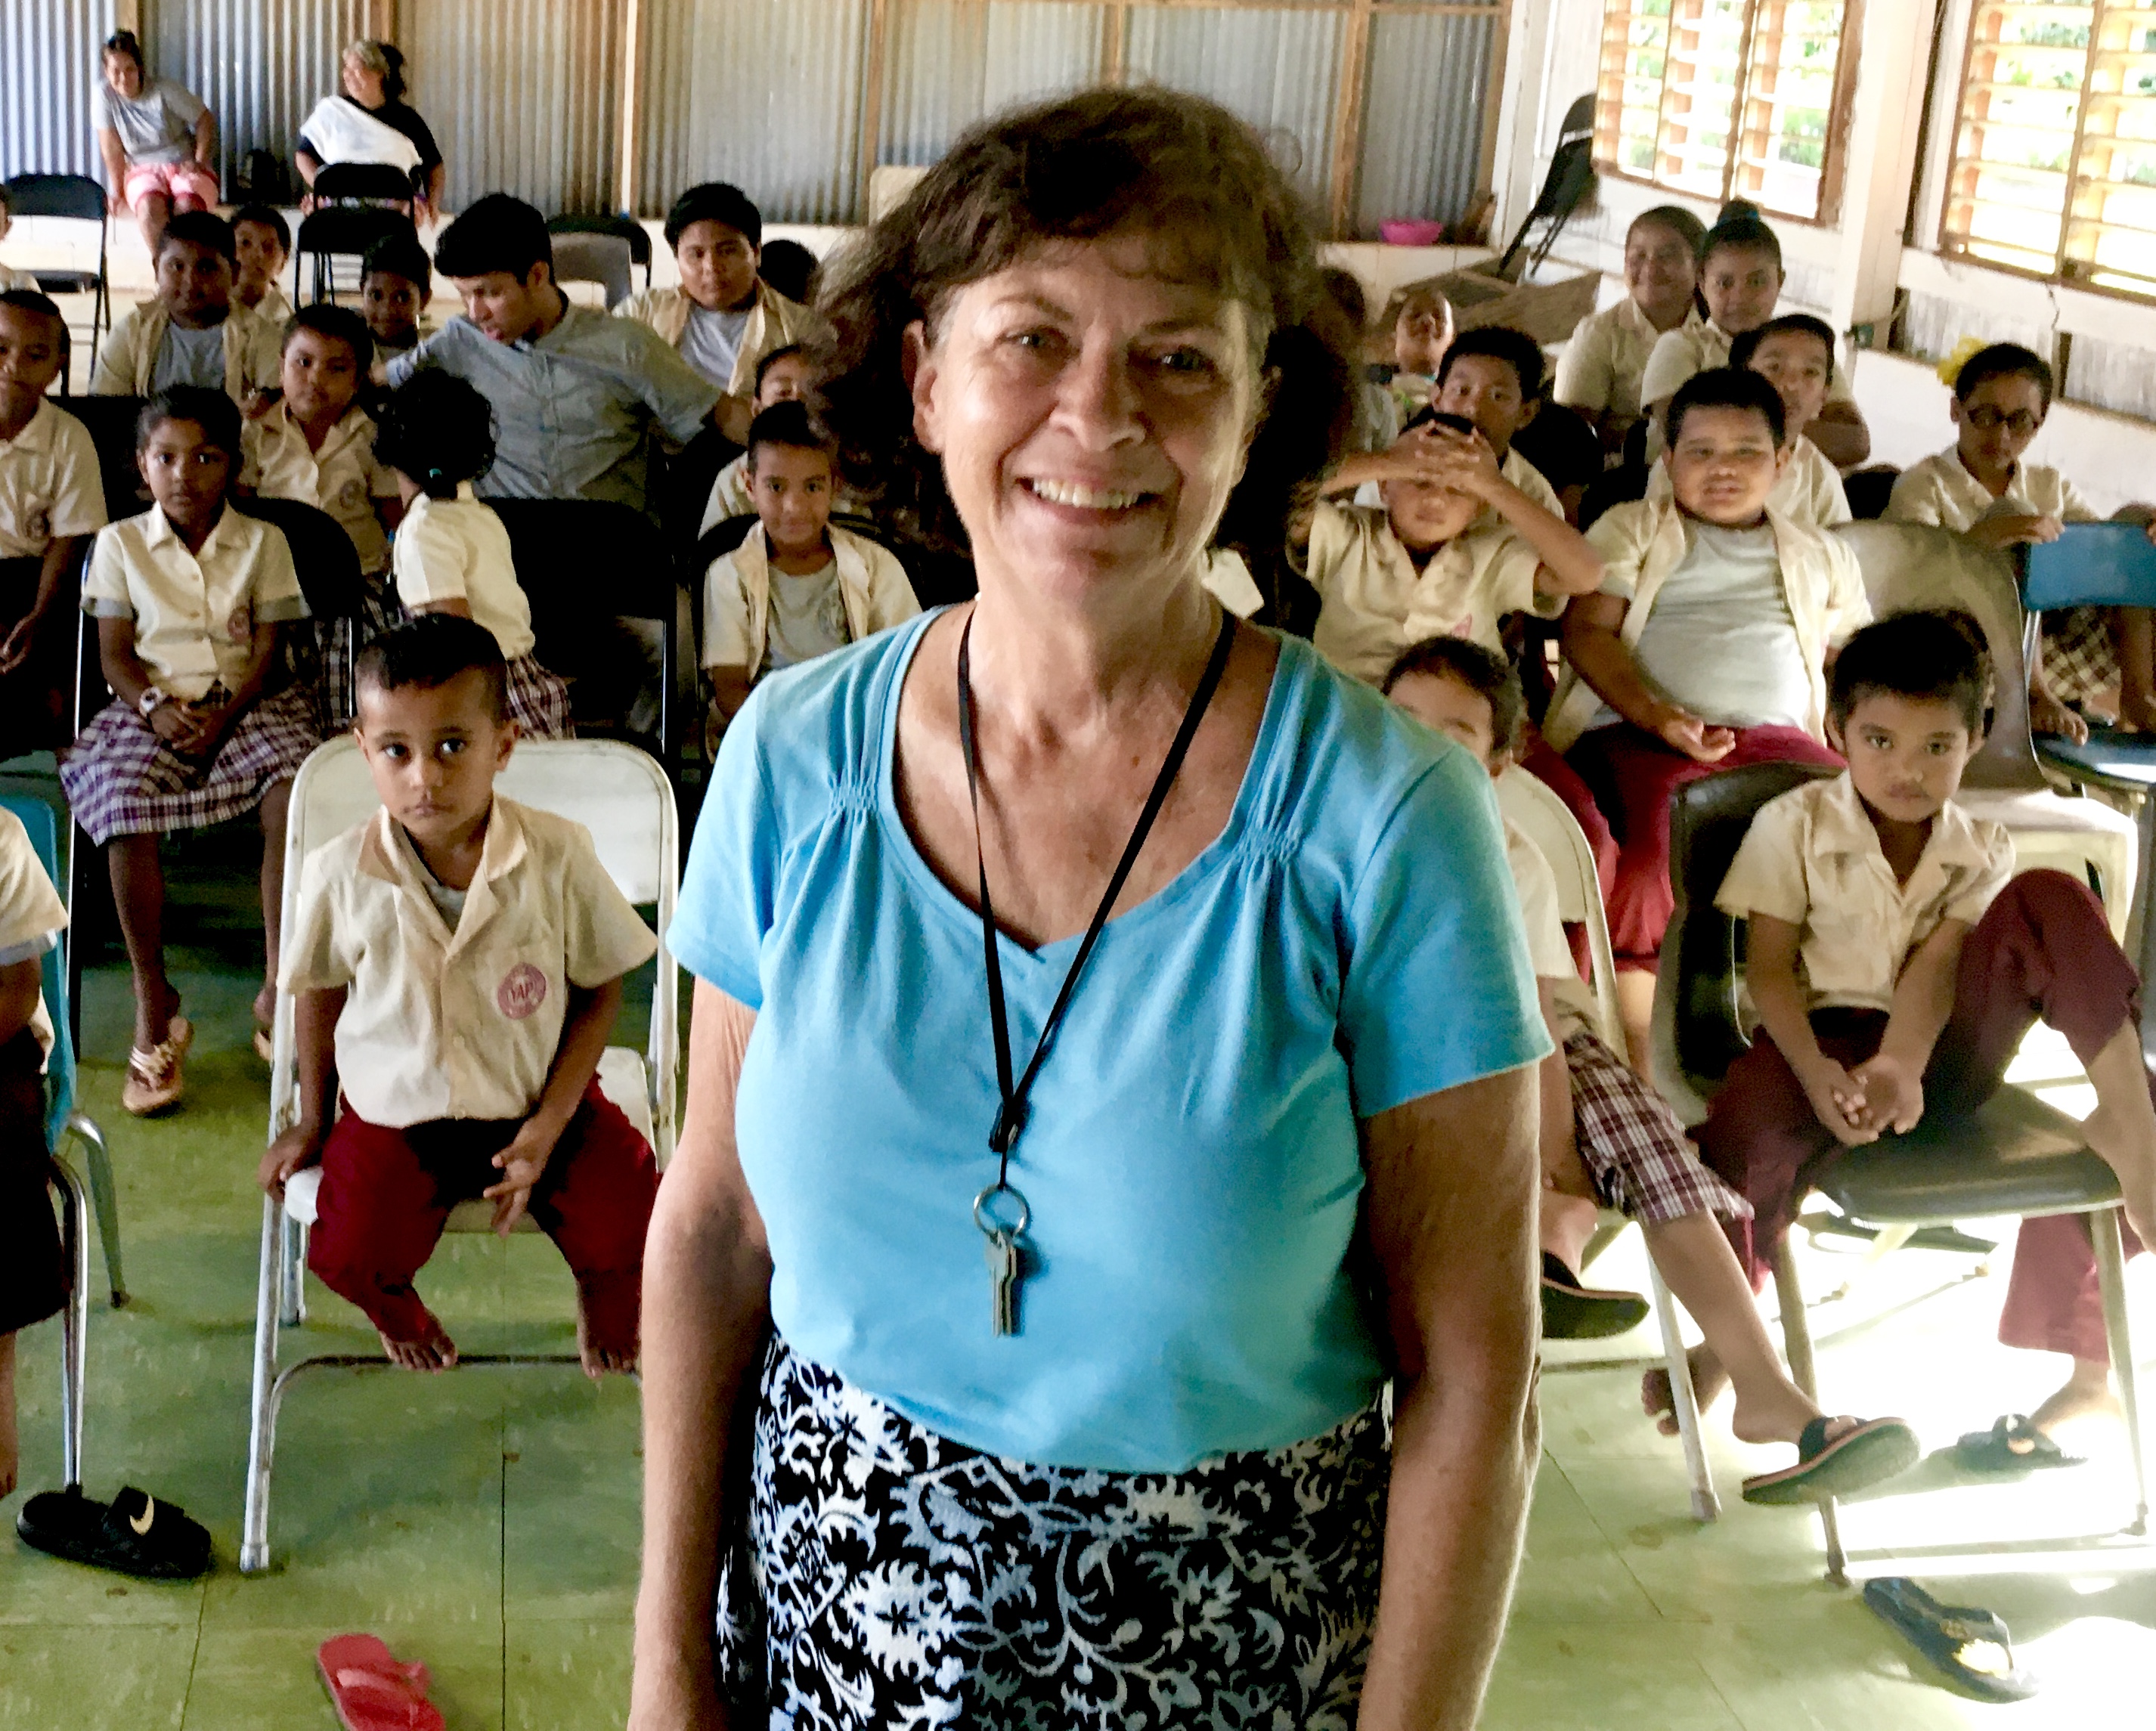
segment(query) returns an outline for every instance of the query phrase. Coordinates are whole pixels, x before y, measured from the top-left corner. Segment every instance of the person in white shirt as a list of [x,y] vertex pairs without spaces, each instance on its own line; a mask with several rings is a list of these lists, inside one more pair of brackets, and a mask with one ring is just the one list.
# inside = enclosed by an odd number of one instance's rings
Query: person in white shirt
[[441,613],[475,620],[492,634],[505,660],[508,711],[525,738],[568,737],[574,731],[567,682],[537,661],[529,600],[518,581],[507,532],[493,510],[475,495],[472,481],[488,470],[495,452],[492,409],[476,388],[451,373],[424,368],[390,394],[380,408],[374,455],[394,479],[404,514],[393,542],[391,569],[398,598],[411,614]]
[[[1958,434],[1955,445],[1913,465],[1896,480],[1886,515],[1888,520],[1933,525],[1959,532],[1982,546],[1997,548],[2055,541],[2066,523],[2095,521],[2100,515],[2066,477],[2056,469],[2023,460],[2047,417],[2055,391],[2052,370],[2041,357],[2018,345],[2001,342],[1977,350],[1955,372],[1950,413]],[[2030,708],[2034,730],[2086,740],[2088,723],[2067,702],[2142,731],[2156,730],[2156,627],[2148,609],[2086,607],[2047,614],[2043,619],[2043,653],[2030,670]],[[2120,515],[2145,517],[2156,540],[2156,512],[2132,506]]]
[[1640,384],[1649,356],[1661,333],[1702,321],[1697,300],[1701,253],[1707,230],[1696,215],[1681,207],[1668,205],[1647,209],[1634,218],[1627,231],[1624,259],[1625,298],[1579,321],[1558,361],[1553,400],[1579,411],[1596,429],[1606,450],[1618,451],[1642,413]]

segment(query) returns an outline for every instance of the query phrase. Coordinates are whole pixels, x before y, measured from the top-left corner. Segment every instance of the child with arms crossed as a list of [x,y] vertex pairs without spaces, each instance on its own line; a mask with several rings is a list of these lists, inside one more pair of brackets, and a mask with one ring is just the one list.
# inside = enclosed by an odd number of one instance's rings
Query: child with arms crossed
[[[1845,1148],[1912,1128],[1928,1113],[1971,1112],[1994,1092],[2025,1035],[2039,1018],[2066,1035],[2095,1086],[2098,1106],[2082,1127],[2088,1145],[2118,1174],[2130,1255],[2156,1230],[2156,1112],[2138,1034],[2139,983],[2087,886],[2053,871],[2015,874],[2012,841],[2002,825],[1968,817],[1953,802],[1964,769],[1981,743],[1991,675],[1975,624],[1961,614],[1917,612],[1891,616],[1851,638],[1834,666],[1830,723],[1848,769],[1769,801],[1755,817],[1717,896],[1717,907],[1748,922],[1748,984],[1763,1023],[1760,1038],[1732,1066],[1697,1136],[1705,1162],[1752,1203],[1753,1219],[1730,1223],[1731,1241],[1757,1287],[1808,1183]],[[2082,1220],[2066,1215],[2023,1222],[1999,1332],[2005,1344],[2071,1354],[2072,1374],[2035,1413],[1964,1440],[1964,1454],[2003,1467],[2047,1446],[2054,1427],[2114,1407],[2092,1244]],[[1722,1367],[1702,1352],[1693,1373],[1711,1388]]]
[[360,658],[358,737],[383,809],[308,857],[281,989],[295,995],[300,1121],[271,1143],[259,1177],[272,1193],[304,1166],[324,1168],[308,1264],[324,1283],[365,1312],[393,1362],[409,1369],[444,1370],[456,1364],[456,1347],[412,1287],[456,1203],[481,1195],[495,1203],[495,1230],[506,1235],[526,1211],[560,1247],[578,1283],[578,1352],[588,1375],[632,1370],[637,1359],[641,1251],[659,1178],[649,1145],[598,1086],[596,1071],[622,999],[622,977],[655,953],[656,941],[607,874],[583,826],[497,796],[493,785],[518,738],[506,707],[505,666],[491,634],[470,619],[433,615],[410,622],[371,645]]

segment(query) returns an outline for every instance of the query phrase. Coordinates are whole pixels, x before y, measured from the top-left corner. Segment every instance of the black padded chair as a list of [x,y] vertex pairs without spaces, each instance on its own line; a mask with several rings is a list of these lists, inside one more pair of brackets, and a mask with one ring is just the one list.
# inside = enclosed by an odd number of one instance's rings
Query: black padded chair
[[1844,477],[1845,493],[1854,518],[1861,521],[1884,518],[1893,486],[1902,471],[1891,465],[1880,465],[1861,469]]
[[[12,177],[5,184],[13,216],[54,218],[95,224],[98,231],[98,264],[96,270],[39,269],[32,272],[41,290],[49,294],[90,294],[94,298],[85,361],[94,368],[99,342],[111,324],[109,265],[109,229],[105,189],[95,180],[81,175],[33,173]],[[63,389],[72,389],[74,353],[72,347],[63,378]]]
[[308,260],[311,286],[309,299],[316,302],[336,299],[336,263],[340,259],[361,259],[376,243],[395,236],[417,239],[411,217],[398,209],[374,204],[338,203],[318,207],[302,219],[295,243],[295,259]]
[[[1845,1152],[1812,1185],[1850,1220],[1878,1229],[1991,1216],[2087,1215],[2095,1247],[2113,1372],[2118,1384],[2134,1474],[2135,1509],[2127,1533],[2145,1533],[2149,1502],[2133,1353],[2126,1308],[2117,1176],[2082,1140],[2077,1122],[2018,1086],[2005,1085],[1974,1115],[1928,1115],[1916,1130]],[[1716,907],[1713,901],[1755,813],[1773,798],[1835,772],[1815,766],[1768,763],[1715,773],[1680,788],[1672,804],[1671,867],[1676,907],[1661,947],[1651,1040],[1656,1082],[1687,1123],[1698,1123],[1730,1066],[1752,1044],[1739,1009],[1744,940],[1740,923]],[[1818,1399],[1818,1381],[1806,1309],[1789,1240],[1774,1246],[1774,1276],[1791,1374],[1807,1395]],[[1820,1503],[1830,1579],[1845,1582],[1847,1559],[1832,1501]],[[1958,1543],[1943,1554],[1959,1556],[1994,1548]]]
[[395,207],[408,217],[414,196],[414,183],[409,173],[388,164],[340,163],[326,165],[318,172],[311,191],[315,207],[345,205]]
[[547,227],[552,235],[597,235],[618,237],[629,244],[632,265],[643,269],[647,290],[652,285],[653,248],[650,233],[639,223],[623,214],[559,214],[547,219]]

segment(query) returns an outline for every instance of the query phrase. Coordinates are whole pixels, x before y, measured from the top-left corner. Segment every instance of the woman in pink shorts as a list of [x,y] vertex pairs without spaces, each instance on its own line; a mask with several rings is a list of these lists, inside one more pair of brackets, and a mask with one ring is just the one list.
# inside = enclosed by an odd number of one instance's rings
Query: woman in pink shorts
[[93,91],[92,119],[112,193],[111,213],[134,213],[151,257],[173,211],[210,208],[218,202],[219,188],[214,167],[215,124],[213,114],[197,95],[172,80],[147,78],[136,36],[123,29],[103,44],[102,78]]

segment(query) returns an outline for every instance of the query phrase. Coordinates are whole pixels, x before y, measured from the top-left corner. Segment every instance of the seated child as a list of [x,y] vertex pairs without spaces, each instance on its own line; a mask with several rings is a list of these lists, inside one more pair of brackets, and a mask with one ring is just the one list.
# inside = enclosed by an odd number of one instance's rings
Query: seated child
[[412,614],[441,613],[475,620],[490,633],[505,661],[507,711],[525,738],[569,737],[574,733],[567,684],[536,660],[529,600],[517,579],[509,536],[494,511],[475,496],[471,481],[490,467],[494,455],[492,408],[475,388],[452,374],[426,367],[388,396],[379,410],[373,455],[393,478],[403,512],[392,546],[392,571],[397,598]]
[[[38,284],[33,275],[0,265],[0,291],[38,292]],[[0,182],[0,240],[5,239],[12,226],[12,203],[6,191],[4,182]]]
[[120,317],[105,339],[91,381],[92,393],[146,397],[176,385],[220,390],[244,408],[258,392],[274,388],[278,379],[280,329],[234,301],[237,253],[232,228],[209,211],[182,211],[165,226],[155,255],[158,295]]
[[747,451],[757,522],[737,549],[712,561],[705,580],[703,661],[714,685],[714,723],[723,728],[766,674],[804,662],[912,618],[921,610],[906,573],[896,557],[875,542],[829,523],[837,440],[803,403],[781,403],[760,413],[750,429]]
[[1571,596],[1592,593],[1602,580],[1600,557],[1562,517],[1506,478],[1490,446],[1464,417],[1424,410],[1389,452],[1361,460],[1358,470],[1378,481],[1383,502],[1376,507],[1321,499],[1291,525],[1291,557],[1321,597],[1313,641],[1322,655],[1358,678],[1375,684],[1409,643],[1430,635],[1460,635],[1502,652],[1499,619],[1514,611],[1557,618]]
[[1393,397],[1395,424],[1403,424],[1433,403],[1433,393],[1442,360],[1455,337],[1455,321],[1452,307],[1442,292],[1426,284],[1409,287],[1395,303],[1393,321],[1393,367],[1389,387]]
[[[795,342],[772,351],[757,363],[754,399],[758,413],[779,402],[805,400],[814,373],[806,347]],[[745,450],[720,470],[696,533],[700,537],[730,517],[754,514],[755,508],[747,472],[748,455]]]
[[284,215],[267,205],[249,203],[235,211],[230,220],[234,239],[236,271],[232,299],[280,331],[295,311],[278,283],[291,254],[291,233]]
[[325,511],[345,531],[358,557],[364,587],[357,614],[318,623],[324,669],[325,729],[341,730],[354,714],[355,695],[346,688],[347,643],[356,634],[357,648],[403,617],[388,578],[391,553],[388,531],[402,511],[397,480],[374,456],[375,424],[356,399],[372,362],[372,340],[361,316],[349,309],[317,302],[290,317],[284,333],[280,395],[244,424],[241,489],[266,498],[296,500]]
[[1669,406],[1671,497],[1613,506],[1588,534],[1606,563],[1600,592],[1571,603],[1562,630],[1567,662],[1544,727],[1548,746],[1566,754],[1614,830],[1620,853],[1607,901],[1626,1030],[1635,1066],[1643,1068],[1658,950],[1675,902],[1668,871],[1669,801],[1676,787],[1717,768],[1777,759],[1839,765],[1825,742],[1825,664],[1831,651],[1871,615],[1855,557],[1835,537],[1779,514],[1766,503],[1787,462],[1781,396],[1758,373],[1722,368],[1695,375]]
[[[1564,506],[1545,477],[1512,446],[1515,436],[1535,417],[1546,393],[1547,374],[1542,350],[1531,336],[1502,326],[1484,326],[1465,333],[1449,347],[1440,364],[1431,403],[1436,409],[1470,419],[1494,451],[1506,480],[1553,515],[1564,516]],[[1486,505],[1481,521],[1486,525],[1493,520],[1493,509]]]
[[0,291],[0,759],[64,742],[65,701],[72,689],[72,634],[64,623],[75,607],[74,574],[83,539],[105,523],[105,504],[96,450],[86,427],[44,396],[60,369],[64,326],[55,303],[34,290]]
[[[1957,430],[1957,444],[1910,466],[1896,480],[1886,514],[1887,520],[1944,526],[1994,549],[2056,540],[2064,523],[2096,521],[2099,514],[2059,470],[2021,460],[2049,414],[2055,383],[2050,365],[2027,348],[2002,342],[1977,350],[1954,372],[1950,414]],[[2043,655],[2030,676],[2030,717],[2035,730],[2087,738],[2087,722],[2064,706],[2068,701],[2117,715],[2127,727],[2156,730],[2156,633],[2147,609],[2090,608],[2067,609],[2043,618]]]
[[136,462],[156,502],[152,511],[100,531],[82,591],[82,609],[96,619],[103,675],[116,695],[61,757],[60,774],[76,822],[105,850],[133,978],[136,1025],[121,1102],[141,1117],[175,1106],[184,1095],[183,1062],[193,1032],[164,969],[160,835],[221,823],[259,809],[264,836],[261,895],[266,951],[265,982],[254,1003],[257,1050],[265,1050],[275,1001],[285,817],[292,778],[318,742],[312,696],[294,685],[280,685],[279,629],[308,614],[285,537],[275,527],[226,507],[242,444],[239,411],[223,393],[183,385],[153,395],[138,420]]
[[[1660,427],[1677,388],[1698,372],[1731,364],[1732,345],[1738,336],[1771,320],[1786,280],[1779,239],[1753,204],[1732,200],[1703,239],[1698,288],[1708,316],[1667,331],[1656,340],[1641,378],[1640,396],[1646,413]],[[1838,368],[1830,383],[1827,405],[1811,422],[1793,429],[1811,439],[1831,463],[1844,470],[1862,464],[1870,454],[1870,433],[1845,380]],[[1661,440],[1650,439],[1650,455],[1666,447],[1666,426]]]
[[[1844,775],[1806,784],[1760,809],[1717,896],[1717,907],[1748,921],[1747,982],[1763,1025],[1753,1047],[1732,1066],[1697,1136],[1705,1161],[1752,1204],[1753,1219],[1730,1223],[1732,1242],[1757,1287],[1809,1182],[1845,1148],[1913,1127],[1928,1114],[1973,1112],[1994,1092],[2024,1036],[2038,1017],[2065,1035],[2094,1085],[2098,1106],[2082,1127],[2088,1145],[2118,1174],[2129,1255],[2156,1233],[2156,1113],[2138,1030],[2140,983],[2087,886],[2051,870],[2015,874],[2012,841],[2002,825],[1969,817],[1953,802],[1964,767],[1979,747],[1990,682],[1980,635],[1966,614],[1919,612],[1892,615],[1851,638],[1835,664],[1830,726],[1849,763]],[[2117,1409],[2109,1391],[2106,1333],[2087,1226],[2071,1215],[2023,1222],[1999,1332],[2006,1345],[2072,1354],[2070,1379],[2026,1420],[2011,1418],[1964,1441],[1964,1457],[2004,1469],[2050,1445],[2050,1432],[2067,1420]],[[1696,1362],[1695,1375],[1712,1383],[1721,1373],[1711,1354]]]
[[381,361],[404,353],[435,332],[435,325],[424,311],[431,297],[431,265],[426,252],[413,236],[392,235],[374,242],[362,258],[360,306]]
[[691,187],[678,197],[668,214],[663,232],[680,270],[680,285],[649,289],[633,295],[617,309],[618,314],[649,326],[678,351],[689,366],[725,393],[716,415],[716,424],[730,439],[746,444],[747,424],[757,412],[752,396],[757,362],[773,349],[803,342],[819,327],[814,313],[773,290],[758,275],[762,222],[756,205],[736,186],[713,182]]
[[[1782,316],[1738,336],[1731,347],[1730,367],[1757,372],[1773,384],[1783,400],[1787,457],[1779,479],[1766,501],[1768,507],[1792,519],[1824,530],[1852,520],[1840,474],[1800,429],[1816,420],[1825,403],[1834,366],[1832,331],[1824,322],[1804,313]],[[1670,490],[1666,463],[1659,458],[1650,471],[1646,497],[1667,499]]]
[[[1644,1318],[1647,1303],[1637,1295],[1586,1289],[1575,1271],[1604,1206],[1639,1220],[1657,1268],[1695,1319],[1737,1390],[1734,1433],[1747,1442],[1791,1441],[1800,1449],[1796,1466],[1746,1481],[1747,1500],[1779,1504],[1846,1493],[1902,1472],[1917,1460],[1917,1439],[1901,1420],[1830,1419],[1790,1381],[1776,1357],[1751,1292],[1715,1216],[1742,1220],[1750,1207],[1702,1164],[1669,1105],[1593,1032],[1593,1003],[1585,994],[1559,921],[1555,878],[1532,839],[1508,819],[1505,836],[1554,1052],[1543,1065],[1543,1315],[1546,1338],[1597,1338],[1622,1332]],[[1504,659],[1470,641],[1443,637],[1410,645],[1388,675],[1385,691],[1407,712],[1468,748],[1498,778],[1508,770],[1525,709],[1520,681]],[[1647,1410],[1670,1435],[1677,1429],[1666,1370],[1655,1370],[1642,1389]]]
[[66,1299],[69,1281],[59,1228],[48,1193],[49,1163],[44,1071],[54,1032],[42,999],[42,957],[56,945],[68,917],[59,896],[44,870],[19,818],[0,809],[0,1241],[6,1251],[0,1257],[0,1498],[16,1489],[19,1463],[14,1382],[16,1333],[57,1313]]
[[564,1253],[578,1284],[578,1352],[588,1375],[632,1370],[637,1360],[642,1248],[659,1178],[649,1146],[597,1084],[596,1071],[622,999],[622,977],[654,955],[657,942],[608,875],[582,824],[497,797],[493,786],[519,737],[506,707],[506,668],[490,634],[467,619],[423,616],[377,639],[360,657],[358,737],[383,808],[308,857],[281,988],[296,998],[300,1121],[275,1141],[261,1161],[260,1182],[273,1193],[302,1167],[324,1169],[308,1264],[325,1284],[364,1311],[397,1365],[438,1371],[456,1364],[456,1347],[412,1287],[456,1203],[481,1196],[495,1203],[495,1230],[506,1235],[526,1211]]

